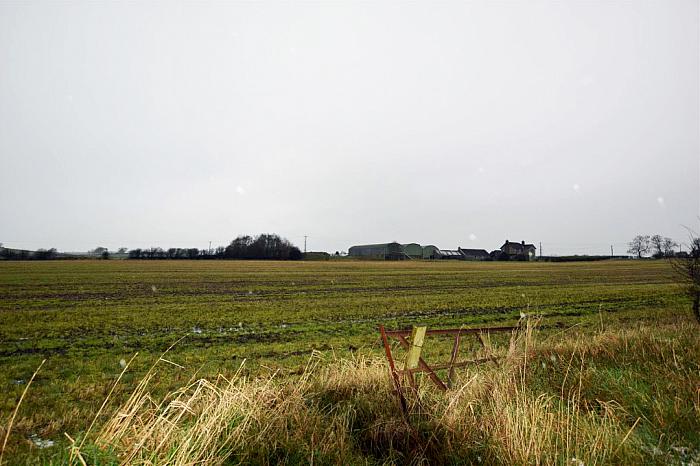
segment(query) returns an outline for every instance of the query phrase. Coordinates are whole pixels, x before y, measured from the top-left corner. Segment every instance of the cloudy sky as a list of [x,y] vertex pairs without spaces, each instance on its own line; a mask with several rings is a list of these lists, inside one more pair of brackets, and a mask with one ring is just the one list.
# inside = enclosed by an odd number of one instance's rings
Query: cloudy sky
[[495,249],[506,239],[542,243],[545,254],[588,253],[624,252],[626,242],[639,232],[687,238],[683,225],[698,229],[700,207],[699,30],[698,1],[520,1],[506,2],[264,2],[260,3],[12,2],[0,2],[0,241],[11,247],[83,250],[96,247],[207,246],[227,243],[241,233],[277,232],[300,245],[308,234],[310,250],[346,250],[351,244],[391,241]]

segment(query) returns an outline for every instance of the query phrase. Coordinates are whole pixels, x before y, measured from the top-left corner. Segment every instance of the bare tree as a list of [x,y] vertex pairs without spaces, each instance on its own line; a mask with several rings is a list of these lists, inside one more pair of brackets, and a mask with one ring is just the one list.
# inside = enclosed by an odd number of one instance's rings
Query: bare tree
[[663,237],[659,234],[651,236],[650,241],[653,257],[657,258],[668,257],[674,255],[674,248],[679,245],[669,237]]
[[650,245],[652,249],[652,253],[654,257],[663,257],[663,249],[664,239],[660,234],[656,234],[650,237]]
[[675,252],[675,248],[678,247],[678,243],[671,239],[672,238],[665,237],[663,241],[663,255],[666,257],[671,257],[673,256]]
[[648,253],[650,249],[650,235],[637,235],[628,245],[628,250],[627,252],[635,255],[640,258]]
[[684,284],[692,300],[692,306],[693,314],[700,325],[700,237],[691,234],[689,249],[689,254],[685,257],[676,257],[671,259],[671,264],[679,280]]

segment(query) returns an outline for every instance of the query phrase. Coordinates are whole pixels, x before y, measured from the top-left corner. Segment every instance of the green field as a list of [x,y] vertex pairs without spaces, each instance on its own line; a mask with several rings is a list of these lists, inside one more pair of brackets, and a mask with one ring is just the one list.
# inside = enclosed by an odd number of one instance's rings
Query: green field
[[[420,323],[435,327],[448,327],[513,324],[522,312],[543,314],[542,329],[553,335],[579,323],[628,322],[685,315],[688,303],[664,261],[620,261],[581,263],[538,263],[388,262],[122,261],[54,261],[50,262],[0,262],[0,356],[1,374],[0,417],[8,419],[29,377],[44,357],[47,361],[34,382],[17,417],[7,451],[15,458],[50,458],[65,440],[63,433],[77,434],[84,431],[122,369],[120,362],[140,353],[113,398],[116,403],[128,395],[123,387],[139,378],[163,351],[182,338],[166,358],[186,369],[172,368],[172,376],[156,381],[154,390],[166,392],[186,380],[197,370],[201,376],[232,373],[246,360],[245,371],[258,376],[279,370],[282,377],[300,372],[313,349],[343,357],[361,353],[382,354],[376,325],[398,328]],[[38,452],[28,439],[33,435],[58,442],[57,446]]]

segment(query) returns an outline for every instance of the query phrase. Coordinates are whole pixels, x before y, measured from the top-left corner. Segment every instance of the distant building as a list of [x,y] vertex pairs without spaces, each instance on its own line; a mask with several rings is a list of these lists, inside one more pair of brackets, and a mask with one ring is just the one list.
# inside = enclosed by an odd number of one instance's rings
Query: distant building
[[439,259],[456,260],[464,260],[464,257],[459,250],[446,250],[442,249],[444,250],[438,250],[439,258],[438,256]]
[[506,241],[500,248],[501,255],[505,255],[509,260],[533,260],[536,255],[536,247],[532,244],[527,244],[522,240],[521,243]]
[[407,244],[403,244],[401,245],[403,249],[404,254],[413,259],[421,259],[423,255],[423,249],[420,244],[414,243],[409,243]]
[[304,254],[304,260],[330,260],[331,255],[327,252],[315,251],[310,251],[305,253]]
[[422,258],[425,259],[439,259],[439,248],[433,245],[427,245],[429,246],[424,246],[422,249]]
[[349,248],[348,256],[372,259],[397,260],[411,259],[468,260],[476,261],[487,260],[531,260],[535,258],[536,248],[531,244],[509,242],[507,240],[501,248],[490,253],[483,249],[458,248],[457,250],[441,249],[433,245],[422,246],[417,243],[400,244],[396,242],[361,245],[356,245]]
[[351,246],[348,251],[348,255],[354,257],[372,258],[376,259],[395,260],[401,260],[406,258],[402,244],[395,242],[387,243],[361,245]]
[[465,260],[490,260],[490,255],[486,250],[482,249],[470,249],[458,248],[458,250],[463,256]]

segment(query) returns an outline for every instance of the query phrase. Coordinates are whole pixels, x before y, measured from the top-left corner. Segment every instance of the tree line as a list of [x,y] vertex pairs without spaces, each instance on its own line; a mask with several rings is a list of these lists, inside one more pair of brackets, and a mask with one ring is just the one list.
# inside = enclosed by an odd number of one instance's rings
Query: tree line
[[655,258],[674,257],[677,255],[682,253],[674,251],[680,245],[672,239],[657,234],[655,235],[637,235],[632,241],[628,243],[628,253],[635,255],[637,258],[641,258],[651,254],[651,256]]
[[[261,234],[254,237],[247,235],[237,237],[227,246],[220,246],[213,249],[183,248],[171,248],[165,249],[158,247],[130,249],[120,248],[116,253],[129,259],[154,260],[181,259],[193,260],[200,259],[297,260],[303,259],[304,256],[300,249],[287,240],[276,234]],[[102,259],[111,259],[112,253],[107,248],[99,247],[89,251],[86,255],[73,255],[58,253],[55,248],[32,251],[4,248],[0,242],[0,259],[9,260],[37,260],[74,259],[92,257],[98,257]]]
[[237,237],[227,247],[219,246],[212,250],[193,248],[173,248],[165,249],[158,247],[143,249],[133,249],[128,252],[129,259],[220,259],[293,260],[299,260],[303,258],[303,254],[300,249],[287,240],[275,234],[261,234],[255,237],[245,235]]

